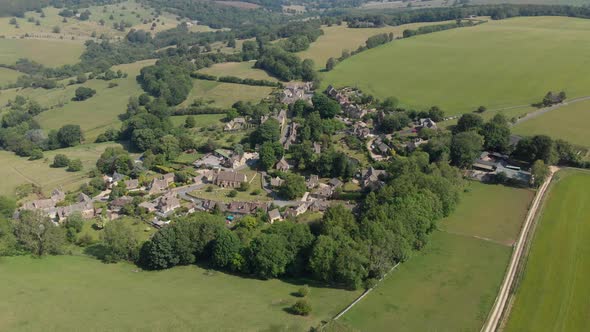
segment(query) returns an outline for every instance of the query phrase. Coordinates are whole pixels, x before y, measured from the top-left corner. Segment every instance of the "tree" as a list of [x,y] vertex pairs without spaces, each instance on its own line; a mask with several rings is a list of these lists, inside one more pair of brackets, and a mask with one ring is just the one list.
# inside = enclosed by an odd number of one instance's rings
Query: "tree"
[[171,135],[166,135],[161,138],[158,145],[154,148],[156,148],[154,152],[162,154],[165,156],[166,160],[174,160],[179,156],[181,152],[178,139]]
[[299,288],[297,292],[297,296],[301,297],[305,297],[309,295],[310,291],[310,289],[308,285],[304,285],[304,286]]
[[59,26],[55,26],[52,28],[52,32],[56,34],[59,34],[61,32],[61,28]]
[[133,168],[134,163],[128,152],[124,150],[120,147],[109,147],[102,153],[100,157],[97,161],[96,165],[99,171],[103,174],[113,174],[115,171],[121,174],[129,174]]
[[0,217],[11,218],[12,218],[17,206],[15,200],[9,197],[5,196],[0,196]]
[[69,162],[67,171],[72,172],[77,172],[82,170],[83,169],[83,165],[81,160],[79,159],[73,159]]
[[304,59],[301,65],[301,77],[303,81],[308,81],[310,82],[315,80],[316,78],[316,72],[314,68],[314,61],[310,59]]
[[131,225],[129,220],[119,219],[107,223],[102,234],[102,239],[106,247],[107,252],[104,258],[105,262],[116,262],[122,260],[135,261],[138,256],[138,247],[139,243],[133,227]]
[[15,227],[14,232],[19,243],[28,251],[37,256],[42,256],[48,254],[59,254],[65,242],[65,233],[63,228],[56,226],[46,217],[39,211],[21,211],[19,218],[19,222],[15,223]]
[[43,158],[44,156],[44,155],[41,149],[33,149],[29,158],[29,160],[38,160]]
[[285,180],[279,189],[279,194],[286,199],[293,200],[297,198],[302,196],[308,190],[305,183],[305,179],[301,176],[293,173],[287,173],[284,178]]
[[11,256],[19,253],[19,249],[17,240],[14,234],[14,227],[13,222],[9,219],[0,217],[0,257],[5,256]]
[[510,131],[508,120],[501,114],[497,114],[489,121],[482,127],[481,134],[484,138],[484,145],[485,149],[499,152],[503,153],[507,151],[509,147]]
[[290,311],[294,314],[303,316],[307,316],[311,313],[312,309],[311,305],[305,300],[298,300],[290,309]]
[[66,155],[62,154],[57,154],[56,156],[55,154],[54,160],[51,166],[55,168],[59,168],[66,167],[68,166],[70,161],[68,157]]
[[272,169],[277,162],[282,156],[284,152],[283,147],[279,142],[265,141],[261,146],[259,150],[261,169],[268,170]]
[[87,80],[87,78],[85,74],[83,73],[79,73],[81,74],[78,74],[76,81],[78,84],[82,84],[86,82]]
[[537,160],[543,160],[548,165],[554,164],[558,159],[555,143],[549,136],[543,135],[538,135],[531,137],[525,137],[518,142],[513,154],[513,156],[521,160],[529,162],[533,162]]
[[533,185],[538,188],[545,180],[549,174],[550,172],[548,167],[544,162],[543,160],[536,160],[533,164],[531,168],[531,173],[533,181]]
[[72,100],[79,101],[83,101],[90,98],[96,94],[96,90],[90,88],[84,87],[78,87],[75,92],[75,96]]
[[234,232],[227,230],[221,232],[214,242],[212,256],[212,261],[214,265],[220,268],[226,268],[236,272],[241,269],[243,264],[243,258],[240,253],[242,248],[241,242],[238,236]]
[[478,131],[482,127],[484,122],[482,117],[476,114],[470,113],[466,113],[461,116],[458,121],[456,126],[455,126],[453,132],[458,133],[473,130]]
[[433,106],[429,109],[428,113],[428,117],[432,120],[436,122],[439,122],[444,120],[444,111],[442,110],[437,106]]
[[451,144],[451,149],[450,153],[451,161],[457,166],[463,168],[469,167],[481,152],[483,148],[483,137],[475,132],[472,131],[459,133],[453,136]]
[[57,134],[57,137],[62,147],[71,147],[79,145],[82,141],[83,137],[81,129],[79,125],[65,125],[60,128]]
[[315,110],[319,112],[320,116],[323,118],[332,118],[340,112],[340,105],[335,101],[331,99],[327,96],[323,94],[317,93],[312,97],[312,101]]
[[185,120],[185,128],[195,128],[197,123],[196,122],[196,118],[193,116],[188,116]]
[[250,137],[252,144],[261,144],[268,141],[272,142],[276,142],[280,139],[281,131],[281,126],[277,120],[273,118],[270,118],[262,124],[252,133]]
[[249,253],[250,266],[254,274],[265,279],[276,277],[285,273],[286,267],[289,262],[289,255],[287,251],[287,244],[286,239],[282,236],[274,234],[265,234],[263,233],[252,240],[248,249]]
[[336,59],[332,57],[331,57],[327,60],[325,68],[327,72],[333,70],[336,65]]

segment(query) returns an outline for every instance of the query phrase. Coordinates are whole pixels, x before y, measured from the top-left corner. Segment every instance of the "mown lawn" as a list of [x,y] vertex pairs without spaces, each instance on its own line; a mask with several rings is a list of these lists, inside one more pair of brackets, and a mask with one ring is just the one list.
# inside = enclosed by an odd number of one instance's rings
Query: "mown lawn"
[[423,35],[396,41],[364,52],[341,63],[332,71],[325,74],[322,83],[324,87],[329,84],[340,86],[356,86],[381,98],[396,96],[403,105],[420,109],[438,105],[449,114],[458,114],[472,111],[482,104],[490,109],[529,104],[540,101],[547,91],[566,91],[569,97],[590,95],[590,67],[585,65],[590,53],[590,20],[560,17],[524,17],[489,22],[475,27],[461,28]]
[[590,324],[590,285],[587,281],[587,277],[590,272],[590,248],[586,240],[590,237],[590,190],[590,174],[586,172],[566,171],[557,174],[558,180],[550,190],[535,232],[524,272],[516,291],[516,297],[505,331],[587,331]]
[[60,256],[36,259],[24,257],[0,258],[0,272],[4,281],[0,286],[2,297],[0,304],[0,330],[7,331],[106,331],[197,331],[253,331],[274,330],[305,331],[334,315],[357,296],[358,292],[319,287],[312,287],[309,298],[314,310],[309,317],[294,316],[284,310],[298,299],[292,295],[300,286],[296,284],[279,280],[260,280],[238,277],[193,266],[180,267],[158,272],[145,272],[130,264],[104,264],[88,257]]
[[[87,173],[89,170],[95,167],[96,161],[100,155],[107,147],[121,145],[114,143],[104,143],[100,144],[88,144],[70,148],[44,152],[44,158],[36,161],[30,161],[26,158],[18,157],[14,153],[6,151],[0,151],[0,180],[0,195],[7,195],[11,196],[15,194],[14,190],[19,185],[26,183],[33,183],[41,186],[44,192],[49,192],[57,187],[62,187],[66,190],[76,189],[83,183],[88,180]],[[59,153],[67,155],[70,159],[81,159],[84,169],[79,172],[67,172],[65,168],[51,168],[50,166],[53,161],[54,156]]]
[[590,101],[581,101],[559,108],[518,124],[512,130],[515,134],[524,135],[532,135],[543,134],[548,135],[554,138],[559,138],[581,146],[590,147],[590,132],[588,128],[590,125]]
[[[362,331],[478,331],[483,324],[494,301],[511,253],[511,246],[498,243],[516,237],[531,198],[530,193],[521,189],[503,188],[475,183],[471,183],[454,215],[440,222],[440,230],[434,232],[427,247],[402,264],[379,284],[375,290],[337,321]],[[484,237],[495,238],[485,241]],[[515,201],[506,204],[510,198]]]

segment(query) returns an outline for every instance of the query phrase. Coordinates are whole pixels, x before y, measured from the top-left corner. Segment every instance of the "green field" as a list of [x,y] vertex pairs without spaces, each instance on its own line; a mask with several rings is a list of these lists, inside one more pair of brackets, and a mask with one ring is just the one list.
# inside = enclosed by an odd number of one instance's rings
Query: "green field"
[[17,81],[18,77],[22,76],[23,74],[11,69],[0,67],[0,88],[1,88],[7,84],[13,83]]
[[14,64],[20,58],[27,58],[35,61],[47,66],[53,67],[68,64],[74,64],[79,62],[79,58],[84,49],[84,44],[75,41],[20,39],[0,39],[0,64]]
[[[128,73],[128,77],[111,81],[95,80],[89,80],[83,85],[94,89],[98,92],[91,98],[81,102],[71,101],[75,91],[80,85],[69,86],[63,90],[51,90],[67,102],[62,107],[58,107],[42,113],[36,118],[43,129],[57,129],[66,124],[77,124],[81,126],[87,142],[94,142],[97,136],[110,127],[118,129],[121,123],[118,116],[125,113],[129,97],[139,95],[143,92],[135,79],[141,68],[153,64],[155,60],[147,60],[129,64],[112,67],[115,71],[120,69],[124,72]],[[117,87],[111,88],[107,87],[111,82],[118,83]]]
[[213,81],[199,80],[195,79],[193,82],[193,87],[186,101],[180,106],[187,106],[195,100],[202,99],[206,101],[211,101],[212,105],[224,108],[228,108],[236,102],[239,101],[246,101],[257,102],[266,97],[274,90],[270,87],[254,86],[240,84],[226,83],[222,83]]
[[202,69],[199,72],[220,77],[221,76],[233,76],[241,78],[247,78],[260,80],[264,80],[277,81],[277,79],[269,75],[264,71],[253,67],[254,63],[253,61],[251,62],[230,62],[215,64],[211,67]]
[[518,124],[514,126],[512,131],[516,134],[523,135],[531,135],[542,134],[549,135],[554,138],[559,138],[581,146],[590,147],[590,132],[588,128],[590,125],[590,101],[581,101],[554,110],[540,115]]
[[[441,231],[435,231],[428,246],[394,271],[370,294],[338,321],[362,331],[476,331],[481,328],[494,301],[511,253],[511,247],[500,243],[508,241],[516,237],[531,198],[530,191],[486,185],[480,183],[470,182],[469,187],[455,213],[440,223]],[[484,237],[493,239],[484,241]],[[507,200],[513,201],[506,205]]]
[[[78,189],[79,185],[88,180],[87,171],[95,167],[96,161],[104,150],[110,146],[119,146],[119,144],[111,143],[104,143],[100,144],[88,144],[66,149],[45,152],[43,159],[32,161],[15,155],[14,153],[6,151],[0,151],[0,179],[2,179],[0,186],[0,195],[14,195],[14,191],[17,186],[26,183],[33,183],[41,186],[44,192],[49,192],[57,187],[61,186],[66,190]],[[84,168],[82,172],[67,172],[65,168],[51,168],[50,165],[53,161],[53,157],[59,153],[64,154],[72,159],[79,158],[83,162]]]
[[[224,124],[221,121],[227,116],[224,114],[203,114],[199,115],[193,115],[196,121],[196,129],[202,128],[211,127],[211,126],[220,127]],[[189,116],[171,116],[172,123],[176,126],[180,126],[185,124],[186,118]]]
[[343,50],[354,51],[360,46],[364,46],[367,39],[372,36],[379,34],[393,32],[395,37],[402,37],[404,29],[414,29],[420,26],[436,24],[441,24],[441,22],[434,23],[415,23],[397,26],[390,26],[379,28],[348,28],[346,24],[341,25],[325,26],[321,27],[324,33],[306,50],[296,54],[302,59],[313,59],[317,68],[324,68],[327,61],[330,57],[337,58],[341,56]]
[[587,281],[587,277],[590,272],[590,248],[587,243],[590,233],[590,190],[590,174],[586,172],[566,171],[557,174],[558,180],[551,188],[536,229],[522,279],[519,283],[511,313],[505,331],[587,331],[590,324],[590,285]]
[[298,290],[299,285],[275,279],[266,281],[238,277],[193,266],[180,267],[158,272],[143,272],[128,264],[104,264],[91,258],[68,256],[55,256],[41,259],[22,257],[0,258],[0,272],[4,281],[0,286],[0,330],[7,331],[106,331],[187,331],[191,330],[214,331],[230,330],[251,331],[286,331],[307,331],[310,327],[330,318],[354,299],[360,293],[323,287],[313,287],[308,298],[314,309],[310,317],[293,316],[284,310],[298,299],[290,294]]
[[343,62],[332,71],[324,75],[323,85],[333,84],[337,86],[356,86],[379,97],[397,96],[404,105],[420,109],[437,104],[449,114],[459,114],[473,110],[482,104],[490,109],[529,104],[540,101],[547,91],[565,90],[570,98],[590,95],[590,67],[585,65],[590,54],[590,20],[559,17],[530,17],[493,21],[474,27],[455,29],[408,38],[366,51]]

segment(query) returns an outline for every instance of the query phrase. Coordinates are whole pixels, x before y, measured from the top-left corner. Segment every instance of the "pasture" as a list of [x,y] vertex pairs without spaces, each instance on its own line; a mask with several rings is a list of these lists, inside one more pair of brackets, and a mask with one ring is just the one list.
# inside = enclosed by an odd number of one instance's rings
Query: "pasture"
[[17,81],[18,77],[22,76],[23,74],[11,69],[0,67],[0,88],[8,84],[13,83]]
[[[143,91],[135,79],[141,68],[153,64],[155,60],[145,60],[129,64],[112,67],[116,71],[120,69],[124,72],[128,73],[128,77],[111,81],[95,80],[90,80],[82,85],[97,90],[96,96],[81,102],[69,100],[74,96],[74,92],[80,85],[67,86],[64,90],[55,90],[65,102],[62,107],[57,107],[42,113],[36,117],[43,129],[58,129],[65,124],[77,124],[81,126],[87,142],[94,142],[97,136],[110,127],[119,128],[121,122],[118,116],[124,113],[130,96],[139,96]],[[109,88],[109,83],[118,83],[117,87]]]
[[194,79],[193,82],[193,87],[187,99],[181,106],[188,106],[195,100],[202,100],[213,103],[212,105],[223,108],[228,108],[238,101],[250,101],[255,103],[268,96],[274,89],[270,87],[254,86],[239,84],[215,82],[215,81],[200,80]]
[[590,20],[560,17],[522,17],[490,22],[473,27],[461,28],[428,34],[400,40],[372,49],[352,57],[337,65],[334,70],[325,74],[323,78],[324,87],[330,84],[337,86],[356,86],[380,98],[396,96],[404,106],[421,109],[437,104],[450,115],[470,112],[482,104],[491,110],[513,106],[525,106],[541,100],[547,91],[566,91],[569,98],[590,95],[590,68],[584,64],[590,53]]
[[387,331],[394,325],[396,331],[476,331],[481,328],[494,301],[511,253],[511,247],[505,244],[516,237],[532,195],[524,190],[485,185],[480,183],[470,182],[456,211],[448,218],[441,221],[438,230],[433,233],[430,242],[424,250],[417,253],[391,273],[364,299],[337,321],[363,331]]
[[252,79],[261,80],[277,81],[277,79],[269,75],[263,70],[254,68],[255,61],[250,61],[248,62],[230,62],[215,64],[213,66],[199,70],[200,74],[201,73],[212,75],[219,77],[224,76],[233,76],[238,77],[244,79],[248,78]]
[[564,139],[574,144],[586,147],[590,147],[590,133],[587,128],[590,124],[590,101],[582,101],[567,105],[522,122],[513,127],[512,131],[516,134],[523,135],[530,135],[545,134],[557,139]]
[[69,40],[29,39],[0,39],[0,63],[10,65],[14,64],[19,58],[27,58],[50,67],[54,67],[69,64],[74,64],[79,62],[79,58],[84,50],[84,46],[82,42]]
[[557,174],[558,179],[550,190],[537,225],[532,241],[525,268],[516,290],[515,299],[504,331],[586,331],[590,323],[590,286],[585,278],[590,272],[590,248],[587,244],[587,240],[590,235],[590,222],[588,218],[590,214],[590,174],[586,172],[572,171],[563,171]]
[[[209,270],[195,266],[177,267],[169,270],[153,272],[141,271],[131,264],[104,264],[91,258],[72,256],[55,256],[38,259],[23,256],[19,257],[0,258],[0,270],[4,281],[0,287],[3,299],[0,304],[0,330],[21,331],[41,330],[54,331],[154,330],[161,331],[213,330],[270,331],[306,331],[331,317],[354,299],[360,292],[312,286],[309,299],[314,311],[307,317],[295,316],[284,311],[298,299],[292,295],[300,286],[299,282],[249,279]],[[43,277],[39,278],[39,271],[43,271]]]
[[323,69],[327,61],[330,57],[339,58],[344,50],[352,51],[356,50],[359,46],[364,46],[367,39],[372,36],[384,33],[393,33],[395,37],[402,37],[404,29],[415,29],[420,26],[436,24],[441,24],[440,21],[435,23],[415,23],[397,26],[389,26],[378,28],[348,28],[345,22],[343,25],[323,26],[322,29],[324,34],[319,37],[316,42],[312,43],[308,49],[296,54],[302,59],[311,59],[315,62],[316,68]]
[[[0,186],[0,195],[14,196],[16,186],[27,183],[33,183],[41,187],[44,193],[50,192],[57,187],[61,186],[66,190],[78,189],[80,185],[88,180],[87,173],[90,169],[94,168],[97,160],[102,152],[108,147],[121,145],[114,143],[104,143],[100,144],[87,144],[65,149],[44,152],[44,158],[35,161],[31,161],[26,158],[20,157],[11,152],[5,151],[0,151],[0,177],[2,180]],[[56,154],[64,154],[71,159],[81,159],[84,169],[79,172],[67,172],[65,168],[51,168],[50,166]]]

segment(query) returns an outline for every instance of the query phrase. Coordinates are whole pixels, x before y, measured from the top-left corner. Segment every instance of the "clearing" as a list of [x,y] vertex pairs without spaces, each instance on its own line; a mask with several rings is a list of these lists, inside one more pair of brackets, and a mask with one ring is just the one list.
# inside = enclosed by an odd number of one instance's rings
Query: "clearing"
[[583,146],[590,147],[590,133],[587,128],[590,124],[590,100],[586,101],[582,101],[563,106],[538,116],[522,122],[514,126],[512,131],[516,134],[523,135],[530,135],[545,134],[557,139],[564,139],[574,144]]
[[[528,190],[508,188],[469,182],[469,188],[453,215],[440,223],[440,231],[435,231],[428,246],[397,268],[364,299],[338,320],[340,322],[363,331],[386,331],[395,326],[397,331],[476,331],[481,328],[494,301],[511,253],[511,247],[500,243],[512,241],[517,235],[532,196]],[[494,239],[484,241],[484,237]]]
[[254,86],[230,83],[224,83],[212,81],[193,79],[193,87],[187,99],[181,106],[188,106],[195,100],[201,99],[208,102],[212,102],[212,105],[223,108],[229,108],[236,102],[241,100],[245,102],[250,101],[256,103],[268,96],[273,91],[273,87]]
[[238,77],[244,79],[248,78],[252,79],[261,80],[277,81],[277,79],[269,75],[263,70],[254,68],[255,61],[249,61],[247,62],[230,62],[215,64],[213,66],[199,70],[200,74],[201,73],[212,75],[220,77],[223,76],[233,76]]
[[590,272],[590,249],[587,244],[587,239],[590,235],[590,223],[588,219],[590,212],[590,174],[586,172],[568,170],[555,174],[556,179],[549,192],[535,231],[523,276],[519,282],[512,308],[505,331],[538,331],[542,330],[561,331],[585,331],[590,324],[590,286],[585,278]]
[[[55,256],[38,259],[22,256],[0,259],[0,271],[4,281],[0,287],[4,299],[0,304],[0,330],[20,331],[43,330],[84,330],[89,331],[112,330],[147,330],[170,331],[205,330],[233,330],[250,331],[273,330],[306,331],[323,320],[329,319],[361,293],[359,292],[312,286],[309,299],[314,311],[309,317],[294,316],[284,311],[298,299],[290,294],[298,290],[300,284],[275,279],[266,281],[239,277],[194,266],[177,267],[169,270],[154,272],[145,272],[130,264],[104,264],[91,258],[71,256]],[[43,278],[39,278],[39,271],[43,271]]]
[[[2,180],[0,187],[0,195],[14,196],[16,186],[26,183],[34,183],[42,187],[44,193],[49,192],[57,187],[62,186],[64,190],[78,189],[81,184],[89,180],[87,173],[90,169],[94,168],[97,160],[102,152],[108,147],[119,146],[121,144],[113,143],[103,143],[101,144],[87,144],[65,149],[44,152],[44,158],[36,161],[30,161],[26,158],[20,157],[11,152],[5,151],[0,151],[0,164],[2,164],[2,168],[0,168],[0,177]],[[80,158],[84,167],[82,171],[78,172],[67,172],[65,168],[51,168],[50,166],[56,154],[64,154],[71,159]]]
[[491,110],[505,107],[525,105],[540,101],[547,91],[566,91],[569,98],[590,95],[590,67],[585,65],[590,53],[590,20],[561,17],[521,17],[485,23],[474,27],[460,28],[402,39],[367,51],[352,57],[337,65],[334,70],[324,75],[323,85],[356,86],[378,97],[397,96],[404,106],[423,109],[436,104],[450,115],[470,112],[482,104]]

